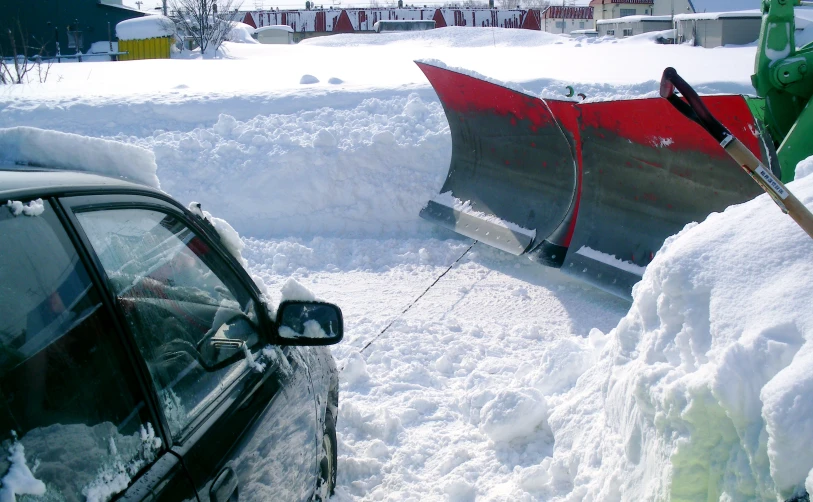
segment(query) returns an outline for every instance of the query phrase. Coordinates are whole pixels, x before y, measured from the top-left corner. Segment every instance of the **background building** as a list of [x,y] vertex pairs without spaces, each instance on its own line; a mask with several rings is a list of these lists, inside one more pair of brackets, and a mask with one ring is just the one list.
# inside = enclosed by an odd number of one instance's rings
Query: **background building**
[[541,30],[548,32],[569,34],[575,30],[593,29],[593,7],[558,6],[548,6],[542,14]]
[[598,20],[596,22],[596,28],[599,36],[614,36],[618,39],[650,32],[668,30],[672,29],[672,16],[666,16],[638,15],[636,16],[627,16],[622,18]]
[[[60,49],[63,54],[74,54],[77,50],[85,52],[93,42],[115,40],[115,25],[124,20],[145,15],[146,13],[124,6],[120,0],[0,0],[0,32],[5,34],[7,29],[11,29],[17,36],[18,46],[23,37],[29,55],[35,55],[42,50],[42,54],[50,56],[56,54],[56,42],[59,42]],[[0,52],[9,57],[11,51],[8,37],[4,34],[0,39]],[[18,47],[18,53],[22,53],[22,49]]]
[[613,19],[630,16],[648,15],[652,15],[655,0],[591,0],[590,5],[593,9],[595,20]]

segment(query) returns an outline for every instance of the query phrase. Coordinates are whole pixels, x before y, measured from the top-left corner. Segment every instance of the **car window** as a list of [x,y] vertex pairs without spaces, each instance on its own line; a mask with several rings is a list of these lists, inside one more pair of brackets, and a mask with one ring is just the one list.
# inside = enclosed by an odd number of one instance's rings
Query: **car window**
[[16,216],[7,206],[0,206],[0,242],[4,243],[0,257],[0,442],[0,500],[12,500],[14,495],[43,495],[36,500],[67,501],[107,498],[126,488],[132,478],[154,458],[162,446],[151,424],[147,408],[109,313],[49,202],[45,200],[43,213],[33,216],[22,213]]
[[158,390],[165,415],[174,438],[181,440],[190,425],[224,389],[247,369],[246,353],[259,342],[255,305],[247,291],[214,250],[177,218],[169,214],[147,209],[113,209],[78,213],[77,217],[101,262]]

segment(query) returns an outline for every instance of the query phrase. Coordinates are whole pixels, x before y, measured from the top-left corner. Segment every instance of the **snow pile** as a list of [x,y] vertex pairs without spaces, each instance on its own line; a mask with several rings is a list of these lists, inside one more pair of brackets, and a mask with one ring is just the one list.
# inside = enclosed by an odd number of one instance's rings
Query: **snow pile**
[[226,39],[228,41],[235,43],[258,44],[260,43],[251,36],[254,31],[254,28],[244,23],[234,21],[236,22],[232,22],[232,27]]
[[46,487],[44,483],[36,478],[27,464],[23,444],[17,440],[16,432],[12,431],[13,441],[8,449],[9,455],[7,458],[10,463],[10,467],[6,473],[2,478],[2,487],[0,487],[0,501],[5,502],[16,502],[16,495],[27,495],[42,496],[46,494]]
[[241,233],[257,237],[330,235],[355,236],[408,235],[435,231],[433,226],[416,217],[421,208],[441,184],[449,165],[451,145],[446,119],[439,102],[428,102],[414,94],[387,100],[365,99],[349,109],[319,108],[296,114],[260,115],[243,122],[224,112],[212,126],[174,132],[156,131],[155,135],[136,143],[154,151],[160,169],[161,187],[181,201],[200,200],[206,209],[217,207],[217,213]]
[[150,15],[142,17],[126,20],[121,22],[116,25],[116,35],[119,40],[141,40],[162,37],[170,37],[174,35],[175,31],[174,23],[167,17],[160,15]]
[[42,167],[73,170],[116,177],[157,188],[159,184],[156,174],[157,168],[154,154],[149,150],[120,142],[30,127],[14,127],[4,129],[0,128],[0,161]]
[[[690,225],[666,242],[633,291],[634,302],[628,314],[612,332],[597,364],[588,370],[547,419],[556,441],[552,458],[546,461],[547,483],[536,488],[542,497],[578,494],[586,500],[778,500],[802,493],[813,466],[813,343],[813,310],[809,309],[813,288],[813,241],[765,195],[710,217],[703,223]],[[813,206],[813,177],[788,185],[808,207]]]

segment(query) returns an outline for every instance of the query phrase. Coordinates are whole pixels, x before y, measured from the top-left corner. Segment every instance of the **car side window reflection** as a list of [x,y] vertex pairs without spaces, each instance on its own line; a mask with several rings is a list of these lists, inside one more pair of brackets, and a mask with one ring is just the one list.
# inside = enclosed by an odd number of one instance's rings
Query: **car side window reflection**
[[5,243],[0,258],[0,443],[0,496],[41,495],[37,500],[68,501],[107,499],[126,488],[130,481],[157,457],[163,447],[151,423],[148,410],[111,317],[50,203],[45,201],[43,213],[37,216],[16,215],[0,206],[0,242]]
[[106,272],[108,279],[143,355],[160,396],[164,412],[174,438],[181,439],[191,422],[232,382],[246,370],[245,351],[258,345],[259,339],[254,302],[223,261],[204,241],[174,216],[149,209],[113,209],[78,213],[77,217]]

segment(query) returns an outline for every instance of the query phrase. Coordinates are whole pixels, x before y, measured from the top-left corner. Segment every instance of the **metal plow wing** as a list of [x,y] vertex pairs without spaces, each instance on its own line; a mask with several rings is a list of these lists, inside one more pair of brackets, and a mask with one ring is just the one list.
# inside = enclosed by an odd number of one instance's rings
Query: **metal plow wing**
[[[430,200],[420,214],[422,218],[516,255],[524,254],[535,261],[553,267],[628,300],[632,289],[666,238],[693,221],[701,221],[710,213],[750,199],[762,192],[709,135],[660,98],[582,104],[563,100],[543,100],[475,77],[424,63],[417,63],[436,91],[446,113],[452,137],[452,157],[448,175],[439,195]],[[743,96],[711,96],[703,98],[707,107],[763,161],[767,161],[757,125]]]

